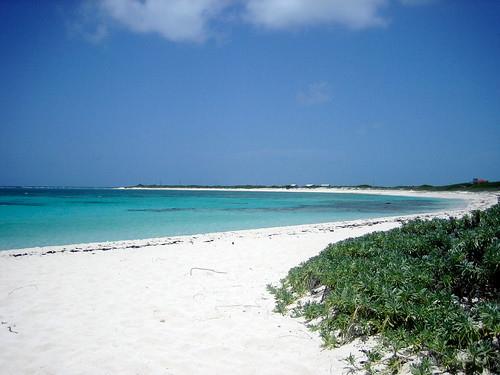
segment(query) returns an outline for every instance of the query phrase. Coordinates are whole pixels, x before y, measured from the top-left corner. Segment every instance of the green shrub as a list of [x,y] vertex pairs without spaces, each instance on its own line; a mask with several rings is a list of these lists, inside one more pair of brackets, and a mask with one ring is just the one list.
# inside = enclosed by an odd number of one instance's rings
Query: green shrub
[[[427,354],[429,361],[449,371],[481,372],[483,368],[497,374],[500,370],[499,342],[500,338],[500,300],[499,293],[500,271],[500,204],[482,212],[477,211],[460,219],[434,219],[429,221],[415,220],[387,232],[378,232],[330,245],[317,256],[290,270],[280,286],[271,288],[277,302],[277,309],[285,314],[289,305],[299,302],[294,309],[294,315],[311,322],[311,328],[317,330],[328,346],[340,345],[362,336],[379,335],[386,346],[396,351],[403,349],[417,355]],[[416,372],[428,371],[428,360],[412,368]],[[316,295],[315,302],[300,303],[301,297]],[[391,361],[400,363],[401,359],[392,357]]]

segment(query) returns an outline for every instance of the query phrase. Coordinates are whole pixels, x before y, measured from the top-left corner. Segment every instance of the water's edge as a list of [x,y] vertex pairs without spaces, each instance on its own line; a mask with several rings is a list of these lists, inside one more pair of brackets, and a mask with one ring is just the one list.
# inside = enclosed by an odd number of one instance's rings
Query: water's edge
[[[132,240],[106,241],[47,246],[19,248],[0,251],[0,256],[46,255],[66,252],[71,253],[130,249],[139,249],[144,247],[168,245],[187,241],[192,243],[197,242],[209,242],[235,234],[242,236],[272,236],[285,234],[290,235],[304,233],[333,231],[337,228],[368,226],[380,223],[400,223],[417,218],[424,219],[458,217],[462,216],[474,210],[484,210],[496,204],[499,196],[495,193],[471,193],[467,192],[451,193],[435,193],[403,192],[399,191],[394,192],[398,195],[413,194],[407,196],[426,196],[440,198],[462,199],[468,205],[463,209],[447,210],[407,215],[391,216],[343,221],[337,221],[325,223],[293,225],[247,229],[173,236],[156,237]],[[383,191],[384,194],[376,192],[373,194],[391,195],[392,192]],[[360,189],[355,193],[364,194]]]

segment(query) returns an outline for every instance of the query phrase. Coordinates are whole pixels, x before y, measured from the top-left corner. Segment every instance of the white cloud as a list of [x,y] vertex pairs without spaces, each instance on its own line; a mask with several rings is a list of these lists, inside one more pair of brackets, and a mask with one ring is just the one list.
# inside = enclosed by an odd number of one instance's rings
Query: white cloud
[[322,104],[326,103],[331,101],[331,95],[328,84],[325,82],[314,82],[316,83],[309,84],[305,90],[299,91],[296,97],[297,101],[301,104],[307,105]]
[[108,36],[108,29],[106,25],[106,24],[101,23],[96,25],[95,29],[91,31],[81,31],[84,36],[89,42],[94,43],[98,43],[100,42]]
[[[414,5],[427,3],[435,0],[85,0],[82,7],[93,8],[98,24],[95,28],[82,29],[81,34],[91,33],[85,37],[96,42],[106,37],[111,26],[110,20],[134,32],[141,33],[156,33],[168,40],[176,42],[201,42],[217,35],[213,32],[215,23],[242,22],[259,27],[280,30],[296,29],[320,25],[335,25],[356,30],[382,26],[387,22],[382,12],[391,1],[398,1],[404,5]],[[87,6],[91,3],[92,7]]]
[[100,4],[101,7],[111,18],[129,28],[133,31],[141,33],[157,33],[169,40],[174,41],[204,41],[210,34],[210,30],[208,25],[211,19],[217,15],[227,4],[226,0],[115,0],[103,0]]
[[273,29],[285,29],[320,24],[337,24],[345,26],[352,29],[361,29],[369,27],[384,25],[385,21],[379,14],[379,10],[387,4],[387,0],[275,0],[246,0],[246,19],[252,23]]

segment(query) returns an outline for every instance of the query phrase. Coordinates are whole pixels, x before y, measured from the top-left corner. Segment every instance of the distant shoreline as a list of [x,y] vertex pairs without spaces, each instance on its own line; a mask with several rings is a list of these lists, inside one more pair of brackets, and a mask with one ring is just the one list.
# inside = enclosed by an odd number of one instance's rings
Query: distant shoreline
[[276,192],[299,193],[331,193],[385,195],[417,197],[460,199],[476,194],[494,194],[499,192],[448,191],[429,191],[405,189],[389,189],[342,187],[332,187],[324,188],[320,187],[308,188],[301,187],[288,189],[286,188],[261,187],[263,188],[215,187],[119,187],[115,189],[126,190],[147,190],[186,191],[230,191],[253,192]]
[[209,190],[232,191],[313,191],[323,190],[340,192],[347,191],[393,191],[416,192],[487,192],[500,193],[500,181],[494,181],[490,182],[483,182],[477,183],[465,182],[446,185],[431,185],[427,184],[415,185],[379,186],[366,184],[350,185],[315,184],[301,185],[296,184],[284,185],[253,185],[249,184],[243,185],[196,185],[196,184],[184,185],[141,184],[126,186],[97,186],[41,185],[6,185],[0,186],[0,189],[103,189],[119,189],[132,190],[136,189],[151,190]]
[[485,180],[482,182],[466,182],[444,185],[428,185],[430,184],[414,185],[380,186],[366,184],[352,185],[311,184],[301,185],[296,184],[278,185],[253,185],[249,184],[243,185],[179,185],[145,184],[139,184],[132,186],[117,187],[120,189],[153,189],[188,190],[202,189],[205,190],[235,190],[250,191],[267,189],[280,190],[287,190],[295,191],[303,189],[310,190],[324,189],[331,190],[368,190],[385,191],[389,190],[394,191],[419,191],[436,192],[459,191],[469,191],[473,192],[488,191],[496,191],[500,193],[500,181],[494,181],[490,182]]

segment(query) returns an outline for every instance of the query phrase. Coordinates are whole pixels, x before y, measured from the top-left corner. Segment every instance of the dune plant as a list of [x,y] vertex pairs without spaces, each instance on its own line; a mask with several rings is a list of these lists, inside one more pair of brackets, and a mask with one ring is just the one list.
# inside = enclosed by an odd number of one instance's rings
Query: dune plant
[[500,337],[500,204],[485,211],[478,211],[459,219],[413,220],[398,228],[385,232],[377,232],[330,245],[317,256],[292,269],[279,285],[269,288],[275,297],[278,311],[282,313],[292,312],[293,316],[305,319],[311,329],[318,331],[327,346],[338,346],[361,337],[376,336],[388,351],[394,353],[387,362],[402,364],[410,358],[424,358],[420,365],[413,365],[412,371],[419,373],[427,371],[431,362],[450,372],[481,373],[484,369],[494,373],[500,373],[499,341]]

